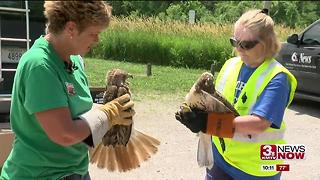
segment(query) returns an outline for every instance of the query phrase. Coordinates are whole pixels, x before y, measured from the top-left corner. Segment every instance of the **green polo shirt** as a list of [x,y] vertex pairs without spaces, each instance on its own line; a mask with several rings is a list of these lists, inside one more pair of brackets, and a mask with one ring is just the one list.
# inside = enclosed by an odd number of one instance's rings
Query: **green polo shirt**
[[78,68],[72,72],[68,72],[65,67],[64,62],[58,56],[53,48],[42,35],[40,38],[36,40],[32,48],[23,55],[19,63],[15,76],[12,96],[11,117],[11,125],[15,135],[15,139],[13,144],[13,148],[3,167],[0,179],[8,179],[12,180],[21,179],[25,180],[34,179],[58,179],[62,177],[73,173],[84,174],[88,171],[88,149],[86,145],[81,143],[66,147],[62,146],[51,141],[35,117],[35,113],[51,109],[65,107],[69,107],[73,120],[79,115],[91,109],[93,103],[88,86],[87,78],[83,70],[83,62],[80,56],[71,56],[70,58]]

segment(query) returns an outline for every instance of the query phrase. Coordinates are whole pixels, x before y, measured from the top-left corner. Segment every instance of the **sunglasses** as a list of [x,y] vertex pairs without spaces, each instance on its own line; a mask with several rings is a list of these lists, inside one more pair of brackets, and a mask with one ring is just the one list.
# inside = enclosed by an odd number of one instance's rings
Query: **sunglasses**
[[245,50],[249,50],[255,47],[259,42],[258,40],[252,41],[239,41],[237,40],[233,37],[231,37],[230,40],[231,45],[234,47],[239,47]]

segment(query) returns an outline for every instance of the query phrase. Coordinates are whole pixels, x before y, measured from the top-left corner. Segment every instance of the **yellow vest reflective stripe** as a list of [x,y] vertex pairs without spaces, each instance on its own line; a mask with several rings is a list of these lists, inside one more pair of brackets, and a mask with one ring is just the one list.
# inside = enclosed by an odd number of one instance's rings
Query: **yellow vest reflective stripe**
[[[261,94],[262,90],[262,88],[261,88],[264,82],[267,82],[265,81],[264,81],[269,72],[277,65],[280,64],[276,61],[270,61],[270,64],[265,63],[268,65],[266,68],[263,69],[263,70],[258,77],[257,77],[255,82],[254,83],[253,94],[250,96],[257,97],[258,94]],[[255,100],[251,105],[249,108],[249,114],[253,113],[252,112],[252,109],[256,101],[256,98]]]
[[[249,174],[256,176],[271,176],[279,173],[275,171],[261,171],[261,165],[271,165],[284,163],[282,160],[260,160],[260,144],[282,144],[286,142],[283,139],[285,128],[285,123],[282,122],[280,129],[269,128],[264,132],[257,135],[252,135],[249,139],[248,135],[236,133],[232,139],[228,138],[224,138],[225,142],[226,150],[223,152],[221,148],[219,139],[213,135],[213,141],[216,146],[218,151],[227,162],[233,166]],[[251,114],[251,111],[257,99],[267,85],[276,74],[282,72],[287,73],[291,86],[290,98],[288,104],[289,105],[293,98],[297,83],[295,78],[290,72],[274,59],[269,60],[265,60],[263,64],[259,66],[251,76],[239,95],[237,103],[233,105],[236,108],[240,115],[246,115]],[[242,65],[243,63],[239,57],[228,60],[222,68],[216,80],[216,88],[229,102],[233,104],[237,79]],[[246,96],[246,102],[242,101],[242,96]]]
[[278,140],[282,140],[284,136],[284,129],[282,130],[271,132],[266,131],[260,134],[256,135],[251,135],[250,139],[248,136],[249,135],[245,135],[237,133],[236,133],[232,139],[232,140],[236,141],[252,143],[258,143],[266,141]]
[[237,69],[239,68],[239,64],[242,64],[241,61],[238,61],[238,58],[235,58],[231,59],[226,62],[218,75],[217,79],[221,79],[218,85],[217,83],[215,89],[219,92],[223,92],[224,88],[226,85],[228,76],[233,72],[234,72],[236,66],[236,70]]

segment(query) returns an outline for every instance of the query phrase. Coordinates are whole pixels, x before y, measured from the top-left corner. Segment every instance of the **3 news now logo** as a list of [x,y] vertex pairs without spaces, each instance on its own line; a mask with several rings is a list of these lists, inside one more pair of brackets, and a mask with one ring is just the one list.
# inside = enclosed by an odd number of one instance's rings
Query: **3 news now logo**
[[298,159],[305,159],[305,154],[306,150],[305,145],[301,144],[277,144],[273,145],[261,145],[260,148],[260,156],[261,160],[275,160],[279,159],[283,160]]

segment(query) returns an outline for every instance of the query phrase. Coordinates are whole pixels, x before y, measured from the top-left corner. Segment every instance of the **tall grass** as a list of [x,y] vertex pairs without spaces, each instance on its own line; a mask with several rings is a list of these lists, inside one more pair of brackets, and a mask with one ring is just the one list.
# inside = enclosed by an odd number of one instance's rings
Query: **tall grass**
[[104,58],[108,59],[109,58],[118,60],[142,63],[146,63],[150,62],[159,65],[168,65],[182,67],[204,68],[210,66],[210,64],[215,63],[217,67],[220,67],[224,61],[232,56],[232,49],[228,42],[227,34],[229,34],[230,28],[211,24],[203,24],[191,25],[179,22],[164,22],[154,18],[138,19],[124,18],[122,19],[114,19],[111,25],[105,33],[101,37],[101,41],[97,47],[92,50],[92,57]]
[[[113,59],[123,61],[141,63],[150,63],[158,65],[167,65],[179,67],[206,68],[215,63],[216,69],[220,69],[223,63],[228,59],[233,56],[232,49],[229,43],[229,38],[233,32],[233,25],[222,25],[206,23],[199,23],[192,25],[177,21],[162,21],[156,18],[136,18],[127,17],[123,18],[114,18],[110,26],[100,37],[101,41],[90,53],[92,57],[107,59]],[[276,31],[282,42],[286,40],[287,36],[295,32],[299,32],[300,30],[289,29],[282,26],[276,26]]]
[[293,28],[285,27],[285,26],[280,24],[275,26],[275,30],[279,38],[282,42],[286,41],[287,37],[295,33],[296,34],[300,33],[303,29],[302,27],[298,27],[294,29]]
[[205,35],[214,36],[223,36],[226,34],[230,34],[232,30],[232,25],[227,25],[223,26],[215,24],[209,23],[199,23],[192,25],[179,21],[163,21],[156,18],[142,18],[138,19],[136,18],[127,17],[123,18],[113,18],[110,28],[120,29],[124,29],[132,31],[137,30],[146,30],[144,31],[155,33],[167,35],[175,35],[188,36],[190,37],[195,35],[201,35],[201,36]]

